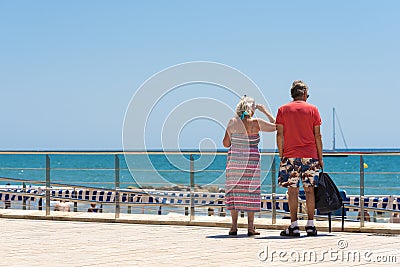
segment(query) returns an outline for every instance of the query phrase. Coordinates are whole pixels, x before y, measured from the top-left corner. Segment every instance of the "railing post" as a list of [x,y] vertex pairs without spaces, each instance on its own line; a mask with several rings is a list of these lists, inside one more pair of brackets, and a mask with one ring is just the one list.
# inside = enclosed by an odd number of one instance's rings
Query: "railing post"
[[276,163],[275,155],[274,153],[271,168],[271,177],[272,183],[271,195],[272,201],[272,223],[273,225],[276,224],[276,178],[277,180]]
[[41,197],[39,197],[38,204],[38,210],[42,210],[43,208],[43,198]]
[[50,159],[49,155],[46,154],[46,216],[49,216],[50,214]]
[[[72,197],[73,198],[77,198],[77,193],[76,188],[73,188]],[[75,201],[73,202],[74,208],[74,212],[77,212],[78,208],[77,207],[78,203]]]
[[364,227],[364,219],[365,221],[364,214],[364,175],[364,162],[363,157],[364,156],[360,155],[360,228]]
[[119,193],[120,187],[120,169],[119,158],[117,154],[115,156],[115,217],[116,219],[119,218],[120,212],[120,191]]
[[190,154],[190,197],[190,221],[194,220],[195,216],[195,212],[194,197],[194,159],[192,154]]
[[[26,210],[26,195],[24,195],[22,197],[23,201],[22,206],[23,210]],[[26,192],[26,186],[25,182],[22,183],[23,189],[23,193],[25,194]]]

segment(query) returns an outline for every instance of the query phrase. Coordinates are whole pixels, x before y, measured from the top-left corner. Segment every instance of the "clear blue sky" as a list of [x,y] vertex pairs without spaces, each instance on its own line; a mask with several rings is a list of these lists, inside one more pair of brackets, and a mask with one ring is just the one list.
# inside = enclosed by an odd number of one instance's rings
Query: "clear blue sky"
[[[142,83],[152,75],[172,65],[197,60],[218,62],[234,67],[249,76],[261,89],[268,99],[271,110],[275,115],[279,106],[290,101],[289,88],[293,79],[301,79],[310,85],[310,102],[318,106],[323,120],[324,147],[329,149],[332,145],[332,108],[336,107],[348,146],[352,148],[399,148],[400,121],[398,117],[398,102],[400,98],[400,21],[398,17],[400,1],[392,0],[372,1],[368,0],[348,1],[117,1],[44,1],[0,0],[0,118],[1,128],[0,149],[122,149],[122,127],[125,111],[131,98]],[[220,145],[223,131],[207,136]],[[187,137],[182,139],[182,147],[193,147],[193,142]],[[192,132],[201,136],[202,130],[188,128],[187,136]],[[344,147],[338,135],[337,147]],[[156,139],[150,141],[155,148],[158,144]]]

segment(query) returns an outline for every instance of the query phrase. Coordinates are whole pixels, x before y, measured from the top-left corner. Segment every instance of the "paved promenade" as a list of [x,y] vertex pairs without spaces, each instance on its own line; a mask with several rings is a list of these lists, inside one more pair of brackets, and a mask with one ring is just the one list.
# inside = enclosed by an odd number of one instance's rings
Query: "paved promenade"
[[279,230],[259,229],[261,237],[247,237],[245,228],[240,229],[238,237],[228,237],[228,228],[199,226],[113,223],[18,219],[0,218],[1,234],[0,266],[304,266],[308,265],[317,266],[400,266],[400,235],[366,233],[322,232],[316,237],[306,237],[303,230],[301,238],[287,238],[279,236]]

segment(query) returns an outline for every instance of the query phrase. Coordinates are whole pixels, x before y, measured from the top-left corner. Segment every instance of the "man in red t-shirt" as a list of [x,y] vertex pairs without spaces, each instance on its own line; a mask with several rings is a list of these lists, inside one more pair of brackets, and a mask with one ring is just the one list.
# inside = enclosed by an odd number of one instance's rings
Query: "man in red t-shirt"
[[306,102],[308,98],[308,86],[300,80],[295,80],[292,85],[291,90],[292,101],[280,107],[276,118],[277,132],[277,146],[281,160],[278,181],[280,186],[288,188],[288,198],[291,221],[291,225],[285,230],[281,232],[281,236],[300,236],[297,218],[298,199],[300,180],[302,181],[306,196],[306,200],[308,219],[305,229],[308,236],[317,236],[317,231],[314,225],[314,213],[315,207],[314,188],[318,180],[320,168],[323,167],[322,144],[322,139],[320,131],[321,119],[317,107]]

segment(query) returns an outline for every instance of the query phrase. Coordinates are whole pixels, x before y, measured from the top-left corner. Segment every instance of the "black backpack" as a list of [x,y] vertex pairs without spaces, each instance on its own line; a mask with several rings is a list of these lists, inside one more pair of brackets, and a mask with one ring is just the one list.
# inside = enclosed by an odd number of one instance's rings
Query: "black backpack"
[[315,189],[315,208],[318,209],[321,214],[325,214],[330,213],[339,209],[342,207],[343,201],[338,189],[328,174],[322,171],[319,175],[318,185]]

